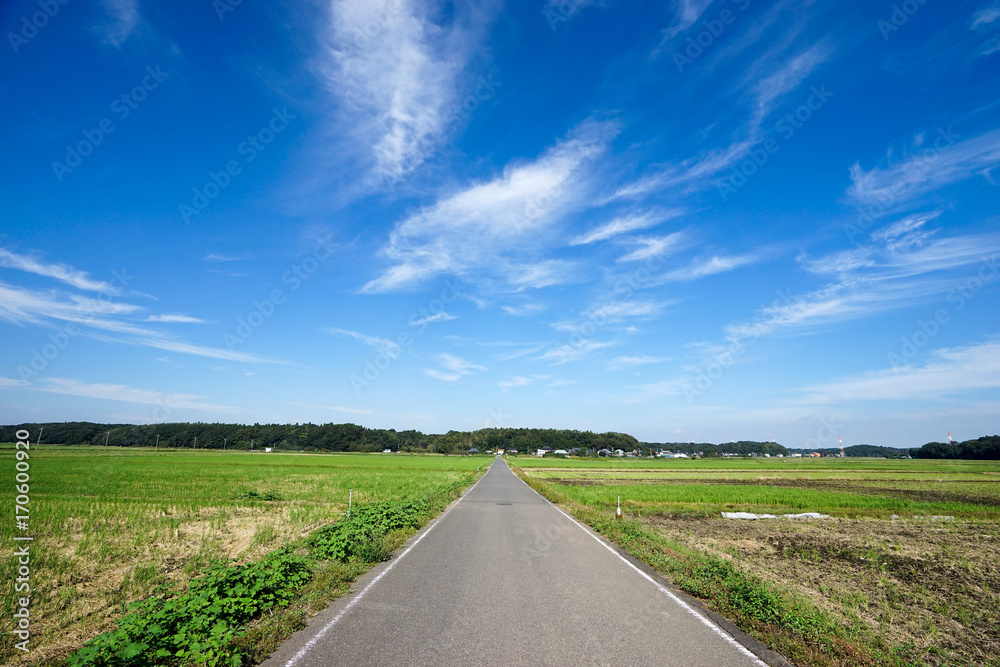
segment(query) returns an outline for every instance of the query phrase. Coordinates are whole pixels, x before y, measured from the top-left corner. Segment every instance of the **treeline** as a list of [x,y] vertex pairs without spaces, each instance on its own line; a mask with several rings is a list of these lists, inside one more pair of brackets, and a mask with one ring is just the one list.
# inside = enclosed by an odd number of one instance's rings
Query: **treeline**
[[933,459],[961,459],[984,460],[1000,460],[1000,435],[980,437],[974,440],[969,440],[958,443],[948,443],[934,442],[928,443],[913,452],[913,457]]
[[787,448],[779,444],[772,442],[744,441],[739,441],[728,443],[717,444],[707,443],[643,443],[643,449],[660,450],[687,454],[702,453],[706,456],[713,456],[725,454],[733,454],[745,456],[753,454],[758,455],[768,454],[772,456],[782,455],[786,456],[790,453]]
[[[866,444],[862,444],[844,447],[844,454],[849,457],[886,458],[900,458],[915,455],[916,449],[886,447]],[[834,456],[840,453],[839,447],[834,448],[806,449],[793,449],[790,451],[805,454],[816,452],[824,456]]]
[[[636,451],[646,454],[661,450],[713,456],[725,454],[787,456],[792,452],[838,454],[839,448],[812,450],[791,450],[775,442],[740,441],[733,443],[657,443],[639,442],[631,435],[614,432],[597,434],[589,431],[518,428],[492,428],[469,432],[450,431],[445,434],[425,434],[415,430],[374,429],[352,424],[267,424],[175,423],[144,425],[67,422],[42,424],[32,423],[0,427],[0,442],[14,442],[17,430],[28,430],[33,445],[41,434],[41,444],[84,445],[130,447],[162,447],[167,448],[232,449],[246,450],[268,448],[290,451],[371,452],[384,450],[422,452],[465,453],[471,450],[517,449],[521,453],[546,447],[556,450],[577,450],[581,454],[602,449]],[[917,449],[903,449],[863,444],[844,447],[845,455],[853,457],[881,457],[948,458],[1000,460],[1000,436],[994,435],[957,443],[930,442]]]
[[472,449],[483,451],[499,448],[516,449],[522,452],[547,446],[553,449],[621,449],[629,451],[639,448],[639,442],[630,435],[618,433],[598,434],[586,431],[545,429],[497,428],[468,432],[449,431],[445,434],[424,434],[415,430],[373,429],[351,424],[246,425],[211,423],[176,423],[141,425],[70,422],[42,424],[32,423],[0,427],[0,442],[14,442],[18,430],[27,430],[35,444],[41,431],[41,444],[84,445],[127,447],[148,447],[246,450],[268,448],[291,451],[373,452],[382,450],[451,453],[464,453]]

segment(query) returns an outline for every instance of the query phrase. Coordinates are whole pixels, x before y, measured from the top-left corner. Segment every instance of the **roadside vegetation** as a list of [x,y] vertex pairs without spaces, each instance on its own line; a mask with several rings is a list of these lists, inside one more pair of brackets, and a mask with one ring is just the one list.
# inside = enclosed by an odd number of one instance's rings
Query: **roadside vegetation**
[[[14,649],[10,623],[14,610],[12,525],[0,525],[0,592],[0,663],[16,665],[61,665],[73,651],[70,665],[249,664],[267,654],[331,600],[348,590],[351,582],[374,562],[380,561],[470,484],[488,458],[367,454],[333,455],[251,454],[244,452],[175,452],[89,448],[43,448],[33,451],[30,533],[37,537],[31,548],[31,651],[27,657]],[[344,518],[353,489],[351,519]]]
[[[672,580],[679,589],[704,600],[709,606],[797,664],[823,666],[856,665],[974,665],[1000,667],[1000,462],[836,459],[744,459],[585,461],[516,457],[510,463],[531,486]],[[720,516],[724,510],[775,514],[817,512],[829,515],[826,519],[731,520]],[[623,519],[614,519],[620,493]]]

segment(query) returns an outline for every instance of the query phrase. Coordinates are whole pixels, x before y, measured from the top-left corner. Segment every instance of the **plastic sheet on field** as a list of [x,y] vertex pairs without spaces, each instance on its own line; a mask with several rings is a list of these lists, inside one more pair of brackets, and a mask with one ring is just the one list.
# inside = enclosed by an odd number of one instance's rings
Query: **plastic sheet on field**
[[794,514],[784,514],[779,517],[778,515],[763,513],[739,512],[721,512],[723,518],[732,519],[749,519],[747,520],[786,518],[789,519],[820,519],[829,518],[829,515],[813,512],[809,512]]

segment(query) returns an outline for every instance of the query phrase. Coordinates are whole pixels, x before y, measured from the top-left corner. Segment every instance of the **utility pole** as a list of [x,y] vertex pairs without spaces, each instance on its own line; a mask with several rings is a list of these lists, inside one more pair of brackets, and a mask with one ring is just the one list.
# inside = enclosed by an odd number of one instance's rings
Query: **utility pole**
[[224,448],[223,446],[224,451],[226,450],[226,446],[228,438],[224,438]]
[[156,437],[156,442],[154,450],[154,452],[157,452],[158,450],[158,443],[160,436],[158,433]]
[[197,440],[197,436],[194,437],[193,450],[197,451],[196,450]]
[[40,445],[40,441],[42,436],[42,432],[44,428],[45,427],[40,427],[40,429],[38,439],[36,443],[36,449],[38,449]]
[[110,434],[110,431],[108,431],[106,435],[106,440],[104,449],[105,453],[107,448]]

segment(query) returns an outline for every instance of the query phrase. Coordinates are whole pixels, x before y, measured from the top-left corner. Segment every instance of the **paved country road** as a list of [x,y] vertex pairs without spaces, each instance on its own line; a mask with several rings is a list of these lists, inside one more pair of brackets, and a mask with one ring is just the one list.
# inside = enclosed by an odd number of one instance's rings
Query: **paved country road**
[[285,643],[263,665],[267,667],[316,667],[332,665],[658,665],[736,667],[765,664],[732,636],[626,560],[593,533],[576,523],[518,479],[502,460],[497,460],[483,477],[446,512],[417,535],[402,553],[358,580],[355,592],[338,600]]

